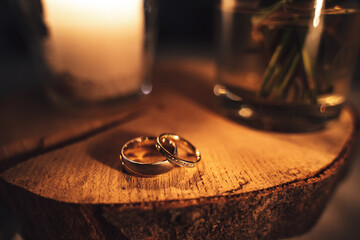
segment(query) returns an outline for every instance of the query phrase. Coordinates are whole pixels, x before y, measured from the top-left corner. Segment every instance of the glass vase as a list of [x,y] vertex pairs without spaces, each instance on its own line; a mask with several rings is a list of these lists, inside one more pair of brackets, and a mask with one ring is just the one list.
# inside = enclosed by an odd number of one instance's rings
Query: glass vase
[[214,93],[218,97],[221,108],[226,114],[235,120],[253,127],[269,130],[292,132],[297,132],[317,130],[323,128],[330,122],[338,118],[344,103],[357,59],[360,39],[360,29],[359,2],[350,0],[259,0],[255,1],[245,0],[223,0],[218,2],[217,11],[217,83],[214,88]]

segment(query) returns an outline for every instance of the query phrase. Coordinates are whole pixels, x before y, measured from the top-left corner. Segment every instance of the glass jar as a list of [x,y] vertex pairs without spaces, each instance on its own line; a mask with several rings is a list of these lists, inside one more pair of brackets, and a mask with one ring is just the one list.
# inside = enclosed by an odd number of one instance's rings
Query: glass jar
[[360,38],[360,28],[359,1],[347,0],[261,0],[254,1],[246,0],[221,0],[217,8],[218,49],[217,56],[217,83],[214,88],[214,92],[218,97],[222,110],[233,119],[254,127],[268,130],[296,132],[316,130],[325,127],[330,121],[338,118],[345,100],[356,62]]
[[127,99],[140,94],[147,94],[151,92],[152,86],[150,76],[153,63],[154,47],[154,24],[156,12],[155,0],[60,0],[41,0],[44,12],[44,21],[48,31],[44,44],[44,53],[48,70],[46,78],[46,90],[52,99],[61,104],[94,104],[104,103]]

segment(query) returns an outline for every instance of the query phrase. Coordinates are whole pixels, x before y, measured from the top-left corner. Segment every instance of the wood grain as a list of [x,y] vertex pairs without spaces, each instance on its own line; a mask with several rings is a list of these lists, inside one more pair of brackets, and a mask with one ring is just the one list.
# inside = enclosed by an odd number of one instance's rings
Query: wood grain
[[133,108],[134,102],[129,101],[126,105],[117,106],[116,108],[107,106],[87,108],[64,108],[64,106],[55,106],[48,101],[40,92],[34,92],[30,93],[25,93],[7,97],[0,102],[0,131],[2,134],[0,136],[0,170],[15,164],[17,160],[32,156],[52,149],[87,137],[112,127],[124,121],[127,121],[141,113],[141,109],[147,105],[145,101],[142,106],[137,104],[137,108]]
[[[141,239],[145,238],[164,239],[181,238],[185,239],[248,238],[265,238],[286,237],[306,231],[314,224],[335,186],[344,174],[358,129],[355,115],[350,108],[345,108],[338,121],[322,131],[299,134],[284,134],[254,130],[233,122],[217,114],[209,102],[200,98],[210,94],[201,89],[178,92],[170,80],[144,102],[133,105],[132,110],[141,109],[140,113],[128,119],[122,114],[115,114],[95,126],[94,119],[82,120],[87,128],[82,131],[75,130],[78,123],[70,121],[60,126],[54,119],[53,134],[62,136],[62,132],[73,132],[72,136],[54,142],[55,148],[42,154],[23,160],[16,165],[9,167],[1,173],[0,188],[7,202],[11,202],[22,216],[23,222],[39,221],[48,226],[47,236],[76,239],[88,239],[81,232],[91,230],[93,239],[103,238],[116,239]],[[174,132],[190,140],[202,152],[202,160],[195,169],[176,168],[169,172],[154,178],[142,178],[130,175],[123,171],[118,157],[122,144],[134,137],[146,135],[157,135],[163,132]],[[201,80],[210,78],[211,65],[204,64],[204,71],[193,72],[186,67],[181,70],[191,76],[197,84],[207,90],[210,82]],[[65,139],[71,139],[99,126],[122,118],[126,118],[111,127],[64,145],[55,145]],[[25,228],[27,237],[35,239],[41,232],[34,224]],[[165,64],[158,72],[158,76],[165,76],[174,70]],[[76,234],[63,230],[75,225]],[[55,217],[60,210],[65,218]],[[56,221],[57,227],[50,225],[49,221]],[[71,224],[63,220],[67,218],[71,219]],[[2,156],[6,156],[3,146]],[[19,133],[19,141],[23,141]]]

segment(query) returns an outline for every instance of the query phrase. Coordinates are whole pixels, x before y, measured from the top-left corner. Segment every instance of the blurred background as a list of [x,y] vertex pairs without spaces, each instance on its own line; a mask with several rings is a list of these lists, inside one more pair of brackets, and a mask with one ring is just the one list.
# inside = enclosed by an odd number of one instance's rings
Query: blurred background
[[[5,96],[21,91],[41,87],[41,82],[36,70],[39,55],[38,46],[39,40],[47,33],[41,21],[41,5],[40,0],[0,0],[0,100]],[[210,58],[214,57],[214,48],[216,36],[214,18],[216,0],[198,0],[194,1],[188,0],[177,1],[173,0],[159,0],[158,31],[156,54],[158,59],[169,55],[178,56],[190,56],[194,55]],[[338,187],[318,222],[311,231],[302,236],[293,238],[302,240],[313,239],[360,239],[360,193],[359,189],[360,181],[360,145],[358,142],[356,151],[353,155],[353,164],[346,178]],[[0,239],[21,239],[20,233],[21,229],[11,211],[7,207],[0,203]],[[360,111],[360,65],[358,60],[357,69],[349,96],[349,100]],[[28,22],[29,17],[36,21],[32,23]]]

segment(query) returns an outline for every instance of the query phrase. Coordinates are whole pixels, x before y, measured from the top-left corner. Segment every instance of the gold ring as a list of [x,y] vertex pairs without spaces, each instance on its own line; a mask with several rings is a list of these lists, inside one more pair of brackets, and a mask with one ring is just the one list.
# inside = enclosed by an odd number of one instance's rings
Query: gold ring
[[[146,160],[146,158],[155,158],[164,157],[156,149],[155,145],[156,137],[150,136],[144,137],[138,137],[131,140],[124,144],[121,150],[120,158],[126,170],[133,174],[142,176],[149,177],[165,173],[173,169],[175,165],[170,162],[166,159],[153,163],[146,163],[138,161],[140,160]],[[176,156],[177,154],[177,148],[174,141],[170,140],[165,140],[163,144],[168,148],[171,153]]]
[[[183,138],[175,134],[169,133],[164,133],[159,135],[156,139],[156,146],[159,152],[164,156],[171,162],[179,166],[184,167],[195,167],[198,162],[200,161],[201,157],[200,151],[194,147],[190,142]],[[179,142],[183,146],[187,148],[191,152],[187,151],[186,157],[191,156],[195,158],[195,160],[193,161],[187,160],[183,158],[178,157]],[[165,145],[166,141],[174,141],[177,147],[177,154],[172,153],[170,149]]]

